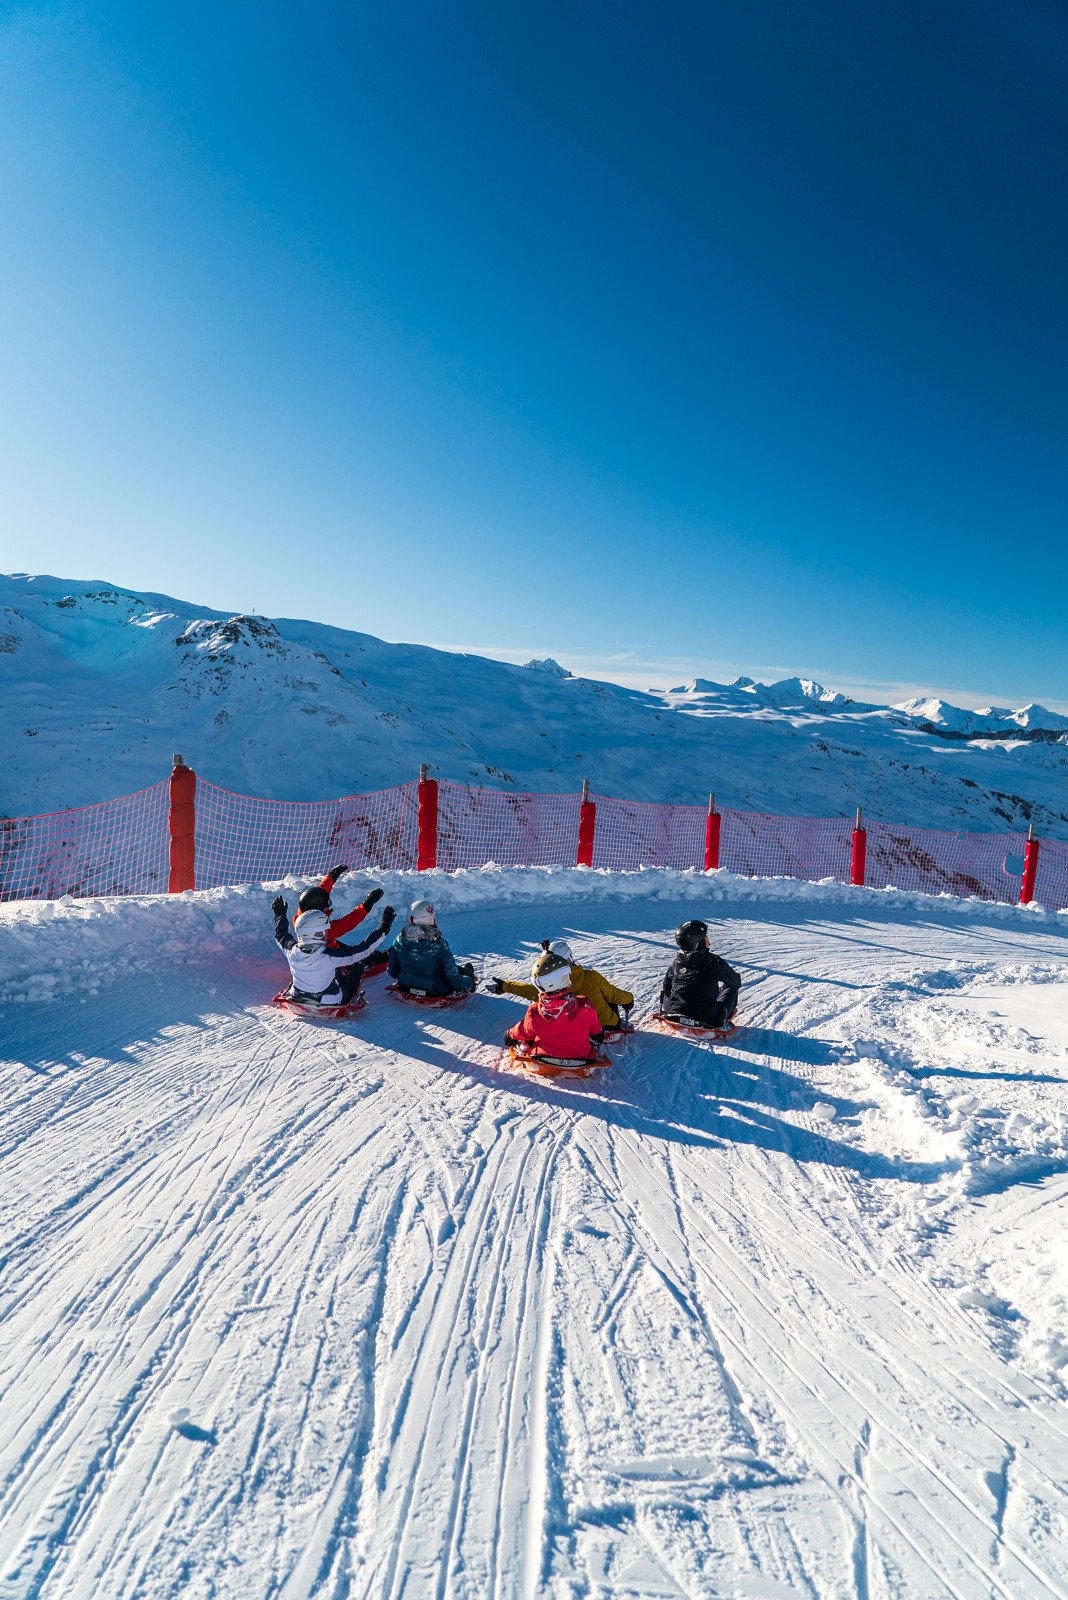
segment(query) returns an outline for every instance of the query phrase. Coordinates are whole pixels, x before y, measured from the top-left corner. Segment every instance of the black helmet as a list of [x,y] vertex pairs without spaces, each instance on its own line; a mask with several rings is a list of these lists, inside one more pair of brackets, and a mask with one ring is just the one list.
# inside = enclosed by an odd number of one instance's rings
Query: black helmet
[[691,919],[680,925],[675,934],[676,942],[683,951],[689,952],[698,949],[706,940],[708,932],[708,924],[698,919]]
[[329,892],[317,885],[305,889],[301,894],[298,903],[298,909],[300,913],[313,910],[329,912],[331,908],[331,898]]

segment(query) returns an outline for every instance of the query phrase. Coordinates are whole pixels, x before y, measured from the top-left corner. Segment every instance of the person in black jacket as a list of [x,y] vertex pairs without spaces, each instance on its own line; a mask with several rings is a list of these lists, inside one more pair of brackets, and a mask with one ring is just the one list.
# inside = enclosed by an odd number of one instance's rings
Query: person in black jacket
[[725,961],[710,950],[708,940],[708,925],[695,918],[682,924],[674,935],[681,951],[666,972],[660,999],[660,1009],[663,1015],[703,1027],[718,1029],[728,1027],[737,1007],[741,981],[740,975]]

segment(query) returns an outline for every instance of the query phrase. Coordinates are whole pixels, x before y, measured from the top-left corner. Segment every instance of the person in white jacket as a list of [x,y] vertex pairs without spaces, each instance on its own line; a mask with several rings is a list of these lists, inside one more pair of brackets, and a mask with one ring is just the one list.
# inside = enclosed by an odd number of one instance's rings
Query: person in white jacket
[[275,940],[287,959],[291,975],[288,997],[305,1005],[343,1006],[350,1004],[359,992],[365,961],[388,937],[395,915],[394,908],[387,906],[378,929],[352,945],[330,942],[328,935],[328,916],[324,911],[316,909],[298,913],[290,932],[288,903],[281,895],[271,903],[275,919]]

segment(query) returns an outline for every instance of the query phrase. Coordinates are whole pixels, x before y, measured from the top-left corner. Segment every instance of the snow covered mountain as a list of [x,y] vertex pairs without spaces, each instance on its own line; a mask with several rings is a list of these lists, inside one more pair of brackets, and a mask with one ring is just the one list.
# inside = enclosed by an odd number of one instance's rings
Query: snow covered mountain
[[1016,712],[967,713],[931,700],[887,708],[857,702],[800,676],[767,686],[744,677],[727,686],[700,679],[669,690],[639,691],[573,676],[549,657],[519,666],[404,644],[313,622],[226,614],[161,595],[138,593],[103,583],[16,575],[0,578],[0,732],[9,757],[0,773],[0,814],[18,815],[105,800],[164,777],[176,750],[205,777],[232,789],[275,798],[316,799],[382,787],[413,777],[423,761],[440,776],[494,786],[573,792],[587,775],[596,791],[649,800],[703,803],[713,789],[720,804],[785,814],[844,815],[859,804],[873,816],[935,827],[1024,828],[1030,820],[1048,837],[1068,838],[1068,719],[1033,705]]
[[1017,709],[993,707],[972,711],[957,707],[938,698],[916,698],[901,703],[894,707],[909,716],[947,730],[970,734],[1012,733],[1014,729],[1054,731],[1068,730],[1068,718],[1036,703]]

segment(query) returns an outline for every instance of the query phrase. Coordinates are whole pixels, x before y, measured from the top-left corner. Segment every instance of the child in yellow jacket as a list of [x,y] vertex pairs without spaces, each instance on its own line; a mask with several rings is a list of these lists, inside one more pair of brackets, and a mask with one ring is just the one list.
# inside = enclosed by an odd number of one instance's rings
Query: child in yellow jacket
[[[615,986],[596,969],[583,967],[575,962],[570,946],[564,940],[541,940],[542,949],[561,957],[570,963],[572,992],[585,998],[594,1008],[602,1028],[617,1028],[620,1024],[622,1011],[629,1009],[634,1003],[634,995]],[[490,992],[497,994],[506,993],[531,1001],[536,1001],[539,991],[532,983],[515,982],[494,977],[488,980],[487,986]]]

